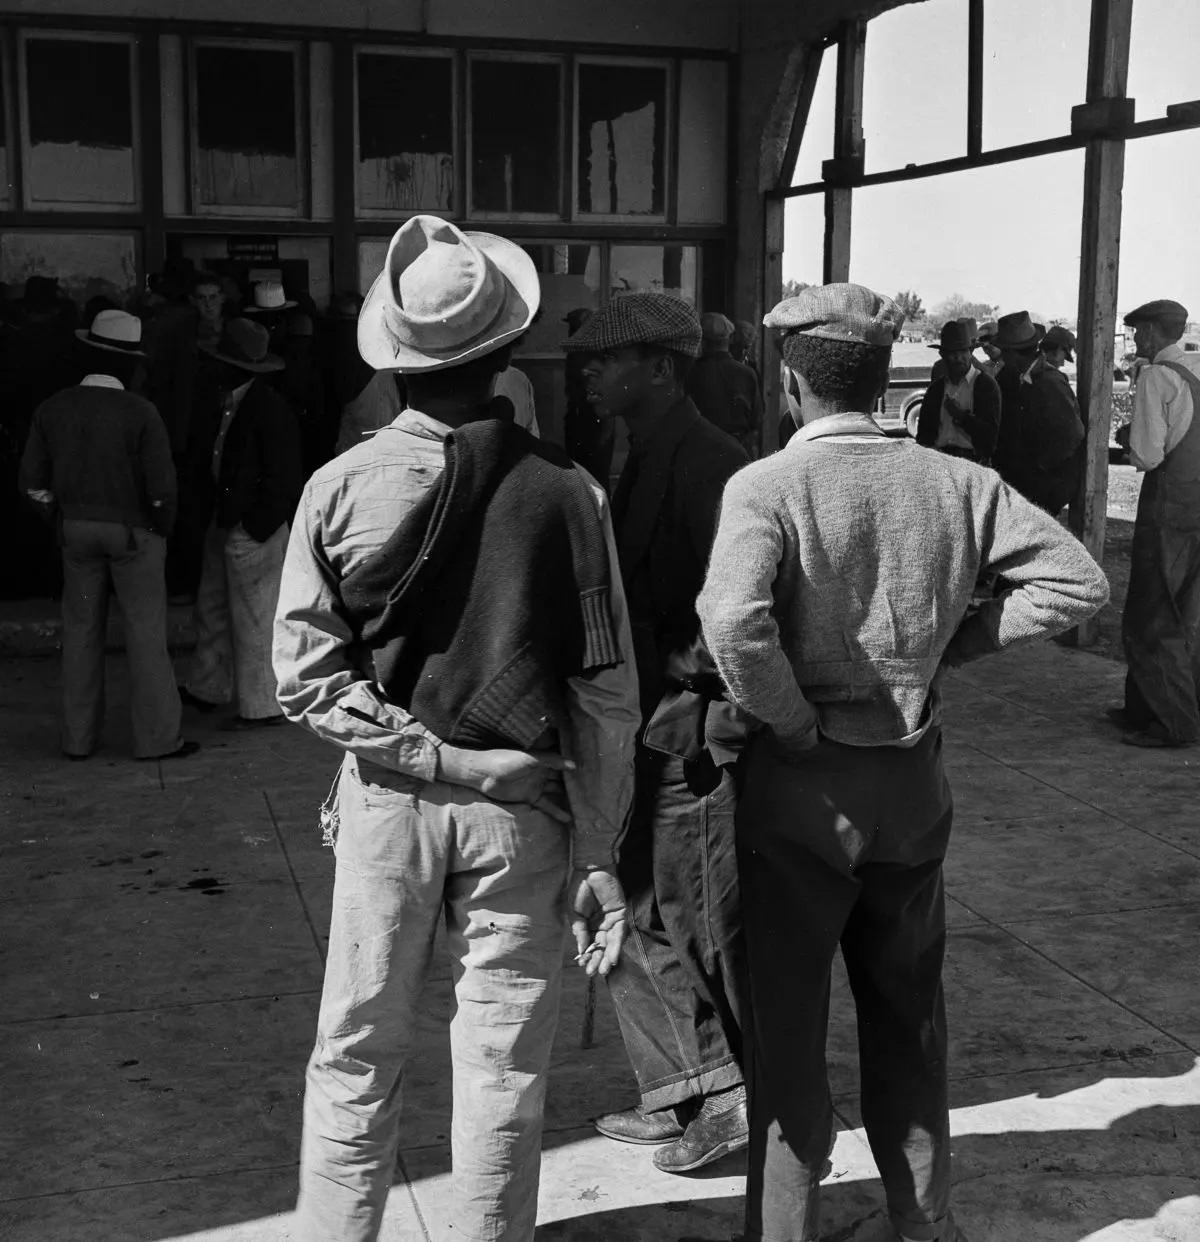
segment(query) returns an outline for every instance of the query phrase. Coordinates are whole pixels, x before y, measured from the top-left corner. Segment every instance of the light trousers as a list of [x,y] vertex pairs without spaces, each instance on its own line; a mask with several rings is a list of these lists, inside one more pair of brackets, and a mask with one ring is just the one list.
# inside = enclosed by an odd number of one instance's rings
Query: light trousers
[[329,947],[316,1043],[307,1071],[297,1223],[303,1242],[371,1242],[377,1237],[399,1147],[403,1072],[416,1038],[421,999],[439,922],[445,921],[455,1000],[450,1026],[453,1083],[451,1236],[464,1242],[530,1242],[535,1228],[544,1097],[558,1010],[565,929],[564,896],[569,854],[568,834],[561,824],[526,805],[496,803],[464,787],[418,781],[348,756],[343,765],[337,795],[336,873]]
[[193,695],[211,703],[236,702],[238,714],[250,720],[278,715],[277,685],[271,659],[273,624],[289,530],[285,522],[262,543],[253,538],[239,525],[227,530],[211,525],[206,533],[200,583],[195,606],[196,648],[185,688]]

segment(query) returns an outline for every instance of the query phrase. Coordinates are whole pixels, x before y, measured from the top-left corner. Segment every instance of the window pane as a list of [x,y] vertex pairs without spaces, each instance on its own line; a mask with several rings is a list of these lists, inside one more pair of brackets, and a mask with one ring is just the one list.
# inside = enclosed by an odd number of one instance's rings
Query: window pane
[[824,214],[825,194],[815,193],[787,200],[785,206],[785,248],[782,265],[784,295],[789,296],[798,291],[793,286],[821,284],[824,267]]
[[29,155],[26,176],[30,206],[84,203],[92,205],[131,205],[137,202],[133,143],[132,50],[128,43],[30,37],[25,46]]
[[197,206],[250,207],[297,207],[299,200],[296,116],[295,58],[292,50],[201,46],[195,52],[196,86]]
[[931,0],[919,5],[906,5],[881,15],[868,24],[864,73],[863,119],[867,172],[904,167],[907,163],[923,163],[966,155],[968,42],[968,6],[961,0]]
[[578,211],[585,214],[662,216],[665,211],[665,150],[667,75],[665,67],[598,64],[580,64],[578,74]]
[[137,289],[136,242],[132,233],[59,233],[7,229],[0,236],[0,281],[20,288],[29,277],[39,275],[57,279],[64,292],[81,307],[92,296],[105,295],[121,303]]
[[490,213],[527,213],[560,214],[560,158],[561,67],[557,64],[534,62],[501,62],[481,60],[471,64],[471,89],[472,211]]
[[561,343],[569,333],[564,318],[570,310],[582,307],[594,309],[598,306],[601,285],[600,266],[600,247],[592,245],[557,243],[535,244],[524,244],[523,248],[535,262],[539,274],[541,297],[539,317],[517,346],[517,355],[561,355]]
[[1137,0],[1133,7],[1128,94],[1136,100],[1136,117],[1140,120],[1164,116],[1167,105],[1200,99],[1200,5],[1193,3],[1181,4],[1176,0]]
[[822,55],[819,73],[806,125],[801,137],[796,168],[792,181],[793,186],[822,181],[822,162],[833,158],[836,89],[837,48],[827,48]]
[[615,245],[611,247],[610,270],[610,296],[639,291],[659,292],[674,295],[696,307],[698,301],[697,278],[697,250],[695,246],[661,245]]
[[400,56],[377,53],[359,53],[357,58],[358,112],[358,206],[366,211],[452,210],[454,182],[453,147],[453,62],[447,57]]

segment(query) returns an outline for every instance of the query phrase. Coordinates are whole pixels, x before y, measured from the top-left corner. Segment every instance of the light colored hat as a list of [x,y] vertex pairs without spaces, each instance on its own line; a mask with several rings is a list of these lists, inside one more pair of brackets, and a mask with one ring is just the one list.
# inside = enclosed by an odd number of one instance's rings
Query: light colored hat
[[700,320],[703,338],[707,340],[727,340],[732,336],[734,329],[733,323],[725,316],[718,312],[707,312],[700,316]]
[[97,313],[89,329],[76,329],[75,334],[78,339],[91,346],[101,349],[119,352],[134,356],[146,356],[141,348],[142,324],[136,316],[117,309],[106,309]]
[[259,313],[285,310],[297,306],[297,301],[286,299],[283,287],[279,281],[268,280],[256,283],[253,288],[254,304],[243,308],[243,313]]
[[561,347],[567,352],[586,352],[596,354],[633,345],[656,345],[694,358],[699,356],[702,335],[700,321],[695,309],[680,299],[663,293],[637,292],[619,296],[593,315],[576,334],[568,338]]
[[535,263],[521,247],[504,238],[484,232],[465,232],[439,217],[418,215],[405,222],[391,240],[383,269],[371,287],[358,317],[358,344],[361,357],[376,370],[423,372],[458,366],[496,350],[527,330],[540,303],[540,286]]
[[783,300],[763,318],[764,326],[783,330],[788,334],[801,334],[823,339],[858,343],[878,347],[891,347],[898,335],[904,319],[904,314],[892,299],[859,285],[848,283],[834,283],[821,286],[810,286],[794,297]]
[[219,360],[252,373],[264,373],[282,370],[285,366],[283,359],[269,352],[270,335],[266,327],[249,319],[236,318],[225,322],[221,336],[215,345],[199,347],[206,353]]

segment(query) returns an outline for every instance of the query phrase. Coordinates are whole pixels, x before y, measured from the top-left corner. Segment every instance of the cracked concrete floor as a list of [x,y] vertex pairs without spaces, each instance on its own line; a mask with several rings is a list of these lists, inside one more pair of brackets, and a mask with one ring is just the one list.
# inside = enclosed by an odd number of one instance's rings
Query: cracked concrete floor
[[[205,749],[187,762],[145,765],[127,760],[120,719],[122,660],[114,656],[109,744],[89,763],[69,764],[57,757],[54,716],[58,666],[52,659],[0,660],[0,889],[5,1117],[0,1236],[7,1242],[284,1242],[289,1239],[303,1069],[315,1020],[331,885],[331,856],[320,848],[314,815],[336,767],[336,755],[291,727],[256,735],[220,734],[211,718],[186,719]],[[1120,696],[1121,667],[1096,657],[1052,645],[971,666],[948,684],[948,760],[959,812],[947,869],[951,930],[948,966],[956,1211],[971,1242],[1196,1242],[1200,1237],[1200,967],[1200,752],[1143,752],[1121,746],[1100,713]],[[736,1156],[687,1180],[656,1173],[647,1153],[595,1136],[587,1118],[632,1099],[632,1082],[603,992],[594,1047],[580,1048],[584,987],[570,971],[548,1103],[538,1240],[725,1242],[739,1227],[744,1166]],[[389,1242],[441,1242],[448,1199],[448,973],[440,968],[430,980],[424,1042],[408,1076],[402,1152],[383,1237]],[[836,981],[829,1060],[840,1128],[823,1202],[826,1240],[880,1242],[889,1237],[876,1173],[858,1121],[854,1032],[847,988]]]

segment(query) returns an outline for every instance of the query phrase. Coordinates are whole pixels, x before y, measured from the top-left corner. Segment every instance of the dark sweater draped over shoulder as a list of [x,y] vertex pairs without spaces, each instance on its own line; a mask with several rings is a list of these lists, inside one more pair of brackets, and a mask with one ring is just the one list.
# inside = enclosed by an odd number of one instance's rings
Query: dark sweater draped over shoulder
[[446,436],[444,473],[384,544],[341,582],[342,598],[362,642],[372,651],[377,679],[384,693],[445,741],[467,748],[531,747],[562,720],[564,681],[621,662],[610,610],[611,573],[603,526],[585,479],[561,450],[539,441],[508,421],[489,419],[465,425]]

